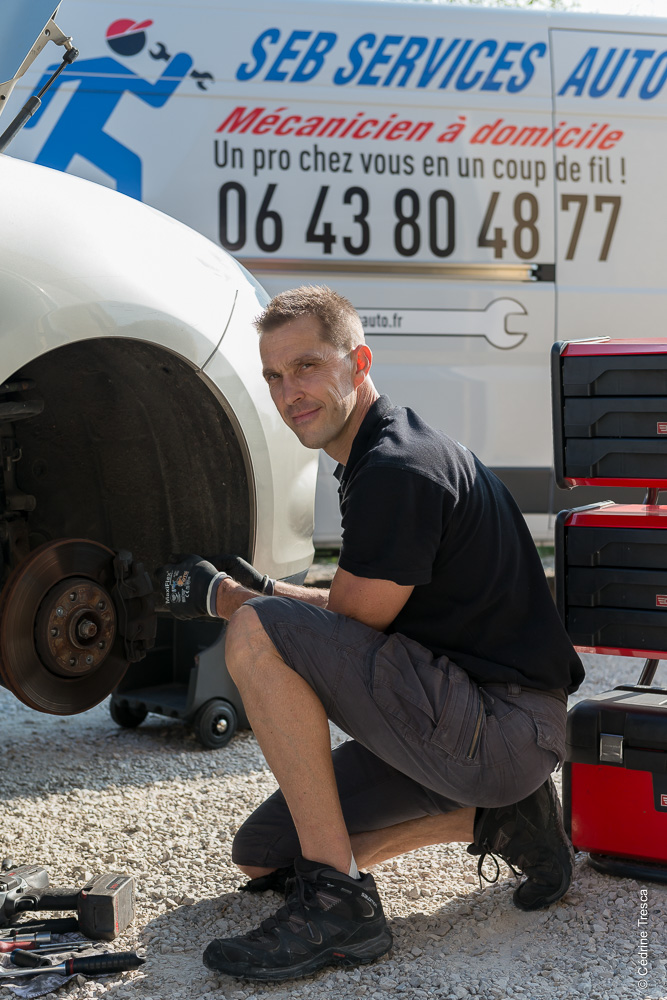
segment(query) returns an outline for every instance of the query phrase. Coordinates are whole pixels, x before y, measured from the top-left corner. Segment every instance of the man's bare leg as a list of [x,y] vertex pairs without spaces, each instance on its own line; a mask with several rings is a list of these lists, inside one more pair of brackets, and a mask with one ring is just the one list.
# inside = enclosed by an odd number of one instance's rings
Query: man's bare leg
[[473,842],[473,827],[476,811],[473,806],[440,815],[423,817],[380,830],[357,834],[351,837],[352,848],[358,865],[367,868],[423,847],[452,842],[463,842],[468,844]]
[[351,864],[352,850],[341,809],[331,756],[328,719],[320,700],[305,680],[285,664],[265,632],[255,611],[243,605],[231,618],[226,636],[225,653],[227,667],[240,692],[250,723],[268,764],[283,792],[296,827],[303,856],[309,860],[323,863],[347,874]]
[[[351,845],[358,867],[365,869],[395,857],[416,850],[421,847],[453,842],[471,843],[473,839],[473,825],[476,811],[474,807],[456,809],[446,814],[418,818],[378,830],[351,835]],[[274,869],[268,868],[238,866],[248,877],[254,878],[267,874]]]

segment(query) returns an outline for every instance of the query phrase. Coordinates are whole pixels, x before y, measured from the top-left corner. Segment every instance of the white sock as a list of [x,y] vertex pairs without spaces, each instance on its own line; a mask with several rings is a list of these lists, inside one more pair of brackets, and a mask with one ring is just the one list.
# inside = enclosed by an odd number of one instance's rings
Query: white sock
[[357,880],[361,878],[357,866],[355,859],[352,853],[350,867],[348,872],[348,876]]

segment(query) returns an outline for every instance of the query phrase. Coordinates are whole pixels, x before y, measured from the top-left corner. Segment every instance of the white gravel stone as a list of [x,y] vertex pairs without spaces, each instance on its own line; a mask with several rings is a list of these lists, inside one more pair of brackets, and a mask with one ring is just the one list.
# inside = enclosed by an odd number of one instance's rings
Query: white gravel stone
[[[138,880],[137,916],[132,926],[108,947],[115,951],[139,949],[149,960],[140,970],[98,980],[78,978],[52,996],[85,1000],[108,996],[110,1000],[224,1000],[374,1000],[394,996],[405,1000],[526,997],[532,1000],[617,1000],[632,997],[667,997],[663,939],[667,915],[667,887],[648,884],[649,928],[655,941],[646,989],[637,987],[639,882],[598,874],[579,853],[575,883],[563,900],[543,912],[525,913],[512,906],[513,877],[502,864],[499,882],[479,888],[475,860],[466,853],[464,843],[425,848],[373,869],[394,936],[394,952],[375,964],[355,969],[328,969],[304,981],[264,986],[212,975],[201,963],[201,952],[211,939],[245,932],[278,907],[279,896],[251,897],[236,891],[244,879],[230,861],[231,840],[246,816],[277,786],[251,733],[241,732],[221,751],[204,751],[182,723],[151,715],[138,730],[119,730],[111,721],[106,704],[75,718],[61,719],[33,713],[0,688],[5,767],[0,786],[3,822],[0,828],[0,857],[12,856],[14,863],[41,863],[48,869],[52,886],[78,884],[103,870],[128,871]],[[573,701],[636,679],[642,661],[586,655],[588,677]],[[334,728],[332,746],[346,738]]]

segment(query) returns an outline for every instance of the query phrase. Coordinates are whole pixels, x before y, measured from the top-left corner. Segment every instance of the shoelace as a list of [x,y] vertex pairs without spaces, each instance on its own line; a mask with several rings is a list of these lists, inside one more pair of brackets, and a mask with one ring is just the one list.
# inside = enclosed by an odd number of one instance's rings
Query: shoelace
[[[500,868],[497,857],[489,850],[484,849],[480,853],[477,869],[480,886],[482,889],[482,879],[489,884],[496,884],[500,875]],[[495,865],[495,874],[493,878],[487,877],[482,870],[485,861],[487,857],[492,859]],[[520,878],[522,873],[516,870],[514,866],[505,859],[501,857],[504,862],[511,870],[515,877]]]
[[[288,879],[287,886],[293,890],[288,894],[284,905],[274,914],[264,919],[259,927],[244,936],[250,940],[259,940],[268,936],[282,924],[287,924],[292,931],[298,932],[294,925],[301,927],[307,924],[307,920],[303,915],[303,911],[307,906],[315,891],[312,886],[299,876]],[[290,883],[295,883],[292,889]]]
[[[496,854],[490,849],[488,843],[484,843],[481,847],[475,847],[474,852],[469,849],[469,853],[480,855],[478,861],[478,877],[482,889],[482,879],[489,884],[497,883],[500,873],[500,868]],[[547,883],[554,870],[546,867],[530,866],[530,873],[518,869],[509,861],[500,854],[500,858],[512,872],[515,877],[519,878],[523,875],[538,881],[542,879]],[[496,868],[494,877],[490,878],[485,875],[482,870],[484,862],[488,856],[492,859]],[[530,849],[536,850],[532,843],[526,853],[526,859],[528,859]]]

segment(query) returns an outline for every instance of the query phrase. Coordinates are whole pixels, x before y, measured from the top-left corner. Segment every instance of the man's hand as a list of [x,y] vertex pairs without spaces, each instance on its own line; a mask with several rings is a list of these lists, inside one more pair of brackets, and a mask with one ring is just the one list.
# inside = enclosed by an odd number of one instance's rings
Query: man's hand
[[237,555],[223,554],[215,557],[215,565],[238,582],[245,588],[256,591],[261,594],[273,595],[276,581],[267,575],[263,575],[244,559]]
[[167,611],[178,619],[185,620],[206,616],[219,617],[216,611],[216,597],[219,584],[229,575],[219,570],[211,563],[196,555],[173,557],[178,561],[158,568],[153,575],[157,593],[156,611]]

